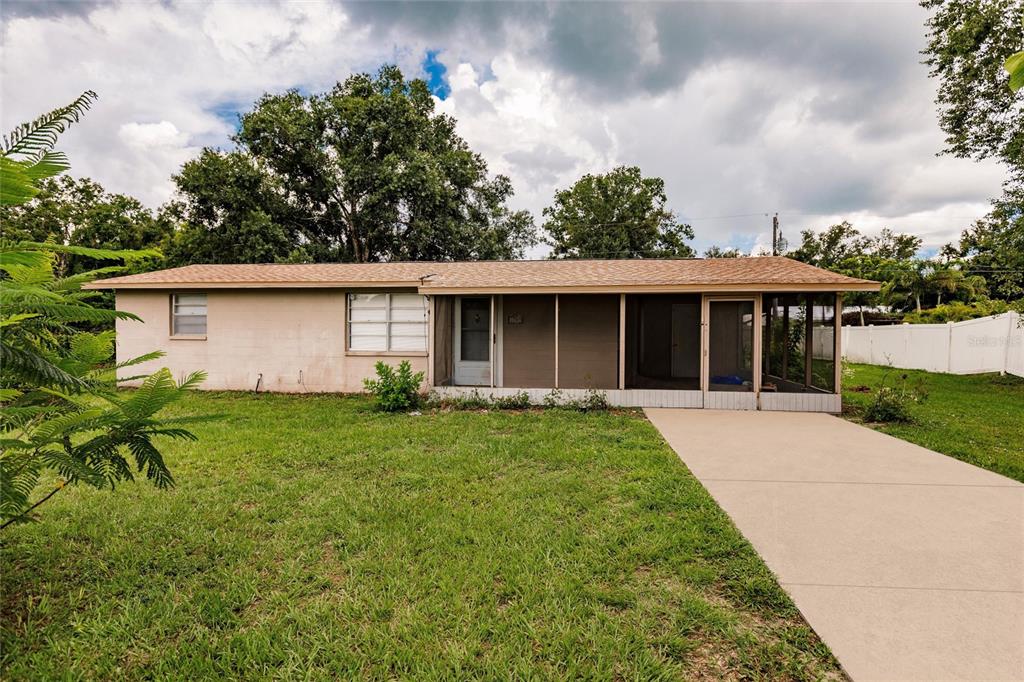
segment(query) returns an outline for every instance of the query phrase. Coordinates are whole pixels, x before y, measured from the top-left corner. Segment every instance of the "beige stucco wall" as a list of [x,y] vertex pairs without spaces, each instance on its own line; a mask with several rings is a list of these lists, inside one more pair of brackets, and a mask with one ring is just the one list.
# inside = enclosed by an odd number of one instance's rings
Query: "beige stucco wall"
[[156,350],[167,353],[160,359],[123,370],[122,376],[148,373],[167,366],[178,379],[195,370],[205,370],[209,376],[202,388],[210,390],[253,390],[262,372],[261,390],[284,392],[361,392],[363,379],[374,375],[374,363],[381,359],[395,365],[407,358],[415,371],[427,370],[426,354],[415,356],[379,356],[347,355],[345,351],[345,292],[338,290],[208,290],[208,319],[206,340],[176,339],[169,336],[169,291],[118,291],[117,307],[141,317],[143,322],[117,321],[117,357],[119,362]]

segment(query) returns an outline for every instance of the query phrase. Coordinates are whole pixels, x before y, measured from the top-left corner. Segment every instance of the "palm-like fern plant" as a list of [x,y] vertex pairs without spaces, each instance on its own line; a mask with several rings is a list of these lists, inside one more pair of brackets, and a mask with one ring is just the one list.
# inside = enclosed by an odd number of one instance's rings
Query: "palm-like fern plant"
[[[16,244],[0,242],[0,528],[28,518],[30,513],[67,484],[82,482],[99,487],[133,479],[133,467],[162,488],[174,482],[153,439],[161,437],[195,439],[185,426],[202,418],[160,418],[157,413],[204,379],[204,373],[195,373],[176,384],[167,368],[143,378],[141,388],[131,393],[117,391],[117,370],[162,356],[154,353],[113,365],[114,331],[95,333],[80,330],[76,325],[138,318],[128,313],[95,307],[90,300],[97,294],[81,289],[83,283],[121,268],[107,268],[66,278],[55,278],[53,266],[57,252],[80,255],[99,260],[126,260],[151,256],[152,252],[124,252],[25,242]],[[7,205],[27,201],[35,194],[34,182],[67,169],[66,157],[52,150],[57,135],[78,118],[96,95],[88,92],[76,102],[21,127],[4,139],[0,168],[0,200]],[[50,483],[40,495],[35,491]]]
[[3,138],[0,154],[0,170],[2,174],[0,185],[0,204],[11,205],[26,202],[40,192],[36,184],[41,180],[58,175],[70,167],[66,155],[53,149],[59,136],[72,124],[77,122],[97,98],[96,93],[90,90],[85,92],[69,105],[54,110],[30,122],[22,124]]

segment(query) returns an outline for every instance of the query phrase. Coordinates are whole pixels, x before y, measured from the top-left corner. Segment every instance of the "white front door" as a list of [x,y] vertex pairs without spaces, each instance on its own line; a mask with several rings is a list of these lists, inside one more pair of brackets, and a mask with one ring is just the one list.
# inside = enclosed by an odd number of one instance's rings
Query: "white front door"
[[454,337],[454,374],[453,381],[454,385],[485,386],[491,385],[491,349],[492,345],[491,312],[492,299],[488,296],[482,297],[458,297],[455,302]]

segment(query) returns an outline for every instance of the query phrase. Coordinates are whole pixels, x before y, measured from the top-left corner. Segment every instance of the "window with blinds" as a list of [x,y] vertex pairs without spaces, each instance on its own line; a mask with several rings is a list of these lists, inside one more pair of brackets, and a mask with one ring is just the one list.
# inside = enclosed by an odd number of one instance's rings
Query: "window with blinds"
[[348,350],[355,351],[419,352],[426,352],[428,343],[427,306],[426,297],[418,294],[381,293],[365,294],[348,294],[347,314],[348,318]]
[[207,294],[203,293],[172,294],[172,313],[171,317],[172,335],[177,336],[205,335],[207,331]]

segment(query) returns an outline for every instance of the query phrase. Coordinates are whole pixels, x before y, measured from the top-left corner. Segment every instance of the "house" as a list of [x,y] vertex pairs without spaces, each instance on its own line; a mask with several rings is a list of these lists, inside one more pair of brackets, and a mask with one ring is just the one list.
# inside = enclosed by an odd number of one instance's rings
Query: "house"
[[847,277],[780,256],[730,259],[642,260],[574,260],[333,264],[197,265],[100,280],[88,286],[115,290],[117,307],[143,320],[117,322],[117,355],[119,362],[160,348],[166,356],[127,371],[135,373],[167,366],[178,376],[202,368],[210,374],[204,388],[293,392],[356,392],[379,359],[394,363],[405,360],[426,373],[428,385],[443,394],[475,390],[499,396],[527,390],[535,401],[557,387],[569,396],[596,388],[617,405],[839,412],[841,299],[845,291],[878,291],[879,283]]

